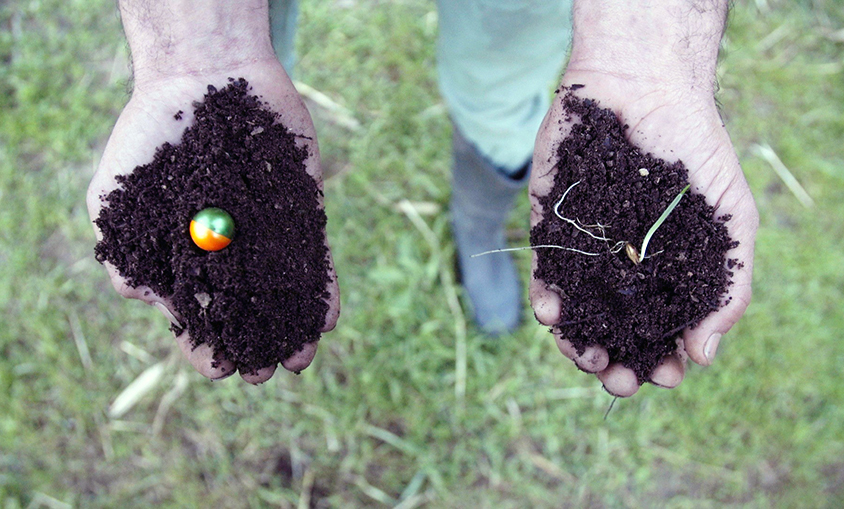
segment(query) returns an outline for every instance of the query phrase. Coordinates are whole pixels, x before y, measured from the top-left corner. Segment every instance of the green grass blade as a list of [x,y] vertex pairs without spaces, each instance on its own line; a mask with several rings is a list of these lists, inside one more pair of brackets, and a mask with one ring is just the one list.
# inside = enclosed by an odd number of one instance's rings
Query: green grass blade
[[640,262],[645,259],[646,251],[650,240],[658,228],[662,225],[669,215],[676,207],[685,193],[690,189],[690,183],[677,195],[649,230],[644,239],[640,253]]

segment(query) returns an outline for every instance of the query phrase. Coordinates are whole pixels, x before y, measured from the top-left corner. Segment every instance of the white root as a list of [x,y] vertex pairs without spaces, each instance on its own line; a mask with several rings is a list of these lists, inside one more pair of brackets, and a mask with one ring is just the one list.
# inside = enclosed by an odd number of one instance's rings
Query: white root
[[494,253],[507,252],[538,249],[543,248],[552,248],[570,251],[589,256],[600,256],[601,253],[593,253],[580,250],[573,248],[566,247],[555,245],[538,245],[536,246],[530,246],[511,248],[505,248],[488,251],[471,255],[472,258]]
[[585,228],[596,227],[600,229],[602,234],[605,235],[604,226],[598,224],[594,225],[585,225],[582,227],[578,225],[579,221],[570,219],[565,217],[560,214],[559,209],[569,192],[576,186],[581,183],[581,181],[577,181],[568,188],[554,207],[554,212],[557,217],[566,222],[572,225],[581,232],[585,233],[595,239],[606,242],[612,241],[604,236],[597,236]]
[[[578,219],[573,220],[565,217],[558,211],[568,194],[573,188],[581,183],[579,180],[567,188],[560,199],[556,203],[553,210],[556,216],[560,219],[570,224],[580,231],[597,240],[605,242],[609,248],[610,253],[615,254],[623,250],[628,243],[624,241],[614,241],[606,236],[605,230],[610,226],[598,223],[591,225],[585,225]],[[579,249],[555,245],[539,245],[531,246],[497,249],[471,255],[472,258],[495,253],[540,249],[545,248],[559,249],[589,256],[599,256],[603,253],[596,253],[584,251]],[[600,236],[591,232],[586,228],[596,228],[602,232]],[[616,242],[610,247],[609,242]]]

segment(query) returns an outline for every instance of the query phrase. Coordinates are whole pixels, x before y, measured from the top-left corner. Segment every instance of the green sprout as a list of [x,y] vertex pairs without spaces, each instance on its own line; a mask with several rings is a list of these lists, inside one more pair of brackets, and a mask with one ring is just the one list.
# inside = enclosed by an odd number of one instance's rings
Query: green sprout
[[[645,235],[641,249],[637,250],[630,242],[622,241],[617,242],[605,236],[605,230],[610,226],[601,224],[589,225],[584,225],[577,220],[564,217],[559,210],[569,191],[580,183],[579,181],[573,184],[565,191],[560,199],[555,205],[553,211],[557,217],[573,226],[578,230],[584,232],[595,239],[606,242],[610,253],[618,253],[623,249],[634,264],[638,265],[645,259],[647,248],[651,239],[657,230],[665,221],[671,212],[677,207],[683,196],[690,188],[690,184],[685,186],[667,207]],[[533,250],[543,248],[552,248],[564,250],[590,256],[600,256],[601,253],[587,252],[576,248],[553,245],[537,245],[512,248],[497,249],[471,255],[473,258],[494,253],[527,250]],[[602,233],[599,235],[588,230],[590,228],[597,229]],[[609,242],[616,242],[613,246],[609,246]]]
[[633,245],[628,242],[625,247],[628,256],[637,266],[645,258],[647,247],[652,237],[656,231],[665,221],[671,212],[677,207],[683,196],[690,188],[690,184],[683,188],[681,192],[676,196],[661,215],[651,227],[644,238],[641,250],[637,251]]

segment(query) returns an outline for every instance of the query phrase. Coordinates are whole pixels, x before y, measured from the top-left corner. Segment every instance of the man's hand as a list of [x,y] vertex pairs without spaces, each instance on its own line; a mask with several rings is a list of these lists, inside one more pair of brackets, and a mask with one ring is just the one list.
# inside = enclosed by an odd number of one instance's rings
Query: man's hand
[[[695,328],[685,330],[677,353],[666,358],[651,374],[651,383],[666,388],[676,387],[683,379],[687,357],[702,365],[711,365],[720,339],[742,316],[750,301],[754,243],[758,222],[758,214],[728,134],[721,120],[713,97],[715,60],[727,7],[712,1],[670,0],[656,6],[644,1],[621,2],[581,2],[575,5],[575,33],[571,59],[561,86],[585,85],[574,94],[598,100],[601,107],[613,110],[623,123],[630,126],[627,132],[631,143],[660,158],[669,161],[681,160],[688,169],[692,189],[706,197],[708,203],[715,207],[715,218],[729,213],[733,217],[727,224],[731,237],[741,243],[726,255],[743,263],[743,268],[737,268],[728,292],[729,303],[707,317]],[[562,104],[563,90],[556,98],[538,133],[530,187],[532,206],[531,225],[543,220],[537,197],[546,195],[552,189],[557,147],[570,130]],[[590,347],[580,356],[566,337],[555,337],[559,350],[585,371],[595,373],[609,393],[625,397],[634,395],[640,386],[633,371],[609,360],[606,350],[598,346]],[[560,321],[562,299],[542,281],[533,278],[530,289],[531,303],[538,321],[551,327]],[[716,10],[701,12],[692,8],[695,3],[704,4]]]
[[[103,204],[101,198],[118,187],[115,176],[131,173],[135,167],[151,162],[156,148],[166,142],[176,144],[193,120],[193,102],[202,100],[209,84],[221,89],[228,84],[228,78],[245,78],[251,85],[253,93],[279,114],[279,121],[299,135],[297,142],[307,147],[309,156],[305,163],[306,169],[322,190],[322,178],[315,132],[308,111],[270,47],[266,1],[259,1],[251,9],[228,2],[209,1],[199,7],[182,0],[159,1],[141,10],[140,5],[148,2],[124,0],[120,7],[127,36],[132,50],[135,81],[132,97],[119,117],[88,190],[87,203],[91,220],[98,218]],[[184,331],[176,340],[192,365],[203,375],[213,380],[232,375],[236,367],[228,359],[219,359],[206,343],[195,348]],[[166,296],[155,295],[149,288],[131,288],[113,267],[107,264],[107,269],[116,290],[125,297],[140,299],[156,307],[174,323],[180,320]],[[339,293],[332,261],[330,265],[329,308],[321,333],[333,329],[339,315]],[[315,354],[318,343],[311,343],[281,364],[287,369],[296,372],[308,367]],[[277,367],[271,366],[252,374],[241,375],[248,383],[260,383],[269,379]],[[175,120],[174,114],[183,111],[181,120]],[[98,241],[102,236],[95,226]]]

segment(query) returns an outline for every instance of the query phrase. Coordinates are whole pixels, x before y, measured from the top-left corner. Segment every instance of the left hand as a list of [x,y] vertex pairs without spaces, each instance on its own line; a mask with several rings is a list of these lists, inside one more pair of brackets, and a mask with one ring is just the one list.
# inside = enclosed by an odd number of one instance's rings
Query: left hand
[[[682,160],[689,172],[689,181],[695,191],[705,195],[707,202],[715,208],[715,218],[730,213],[732,218],[727,225],[733,240],[739,241],[739,246],[727,252],[727,257],[740,260],[744,267],[734,269],[733,283],[728,292],[729,303],[706,317],[696,328],[684,330],[678,352],[666,357],[651,375],[651,384],[667,388],[677,387],[684,378],[686,359],[707,367],[712,363],[721,337],[740,319],[750,302],[754,244],[759,219],[755,204],[729,137],[711,95],[699,94],[666,83],[622,77],[609,73],[576,70],[570,68],[564,76],[562,85],[584,84],[574,95],[598,100],[601,107],[612,109],[623,123],[630,126],[627,132],[631,143],[659,158],[669,161]],[[552,189],[557,147],[570,131],[562,103],[563,90],[555,99],[540,129],[537,139],[530,185],[532,227],[541,221],[543,212],[537,197],[546,195]],[[610,394],[628,398],[638,391],[639,384],[634,371],[618,363],[610,363],[606,349],[599,346],[588,347],[580,356],[566,338],[555,334],[555,340],[561,352],[575,362],[580,369],[595,374]],[[530,288],[531,303],[537,320],[544,325],[555,326],[561,319],[562,298],[542,281],[532,277]],[[536,268],[536,252],[532,264]]]

